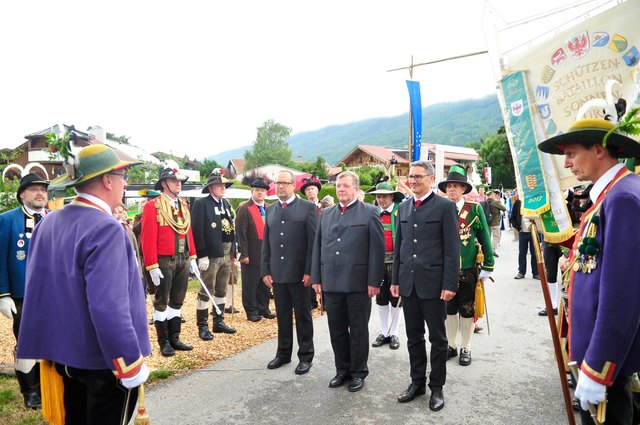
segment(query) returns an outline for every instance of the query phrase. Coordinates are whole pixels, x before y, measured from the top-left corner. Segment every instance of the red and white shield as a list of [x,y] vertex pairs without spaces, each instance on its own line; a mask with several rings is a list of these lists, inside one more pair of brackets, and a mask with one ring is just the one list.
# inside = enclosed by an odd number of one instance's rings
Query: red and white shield
[[587,55],[589,51],[590,47],[589,37],[588,36],[587,31],[582,31],[584,32],[577,33],[569,37],[566,41],[566,46],[568,50],[571,57],[575,59],[580,59]]
[[518,100],[513,102],[510,104],[511,113],[514,117],[521,116],[524,111],[524,107],[522,98]]

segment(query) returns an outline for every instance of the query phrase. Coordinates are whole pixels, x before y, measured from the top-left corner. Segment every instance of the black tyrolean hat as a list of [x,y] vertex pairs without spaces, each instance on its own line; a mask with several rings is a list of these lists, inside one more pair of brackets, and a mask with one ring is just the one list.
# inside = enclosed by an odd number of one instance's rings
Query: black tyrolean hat
[[212,170],[212,171],[208,177],[206,185],[203,187],[202,192],[204,194],[209,193],[208,187],[214,184],[224,184],[226,188],[230,187],[233,183],[228,179],[224,176],[222,170],[219,168]]
[[472,184],[468,183],[466,173],[463,167],[455,165],[450,168],[446,179],[438,183],[438,187],[441,192],[446,192],[447,183],[462,183],[465,187],[464,195],[472,191]]
[[268,190],[270,189],[269,185],[265,182],[264,178],[260,177],[255,178],[250,185],[251,188],[259,188],[263,189]]
[[305,194],[306,189],[311,186],[315,186],[318,190],[319,191],[321,190],[322,186],[319,180],[316,178],[312,176],[304,180],[304,184],[300,187],[300,193]]
[[24,176],[20,179],[19,186],[16,195],[18,202],[22,205],[21,197],[20,199],[20,194],[30,186],[33,185],[43,185],[46,189],[50,183],[42,178],[42,177],[35,173],[29,173]]
[[181,174],[176,168],[170,168],[166,167],[168,168],[164,168],[160,171],[159,180],[155,183],[154,188],[156,190],[163,191],[161,183],[163,179],[175,179],[184,182],[188,180],[188,176]]

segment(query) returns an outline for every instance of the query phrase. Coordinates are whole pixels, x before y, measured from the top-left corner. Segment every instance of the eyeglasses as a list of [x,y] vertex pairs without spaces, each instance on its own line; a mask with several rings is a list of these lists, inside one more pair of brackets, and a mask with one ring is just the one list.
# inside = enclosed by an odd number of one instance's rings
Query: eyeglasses
[[408,179],[413,180],[419,181],[426,177],[430,177],[433,175],[408,175]]
[[107,174],[119,176],[126,182],[128,182],[129,178],[129,175],[126,173],[121,174],[119,173],[107,173]]
[[286,182],[278,181],[274,183],[276,184],[274,185],[279,186],[285,186],[290,185],[293,183],[291,182]]

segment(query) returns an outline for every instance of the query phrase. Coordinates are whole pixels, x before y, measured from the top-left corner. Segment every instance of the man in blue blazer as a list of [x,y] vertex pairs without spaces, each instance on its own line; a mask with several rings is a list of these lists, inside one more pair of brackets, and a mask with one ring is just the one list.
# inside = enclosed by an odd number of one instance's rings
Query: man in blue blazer
[[[47,212],[45,208],[48,201],[47,191],[48,183],[34,172],[26,175],[21,179],[17,193],[17,198],[21,206],[6,212],[0,215],[0,313],[13,321],[13,332],[17,342],[20,326],[25,286],[25,280],[26,260],[31,236],[34,228]],[[24,400],[25,408],[37,409],[41,407],[41,401],[39,387],[39,367],[34,359],[16,359],[15,368],[17,377]]]

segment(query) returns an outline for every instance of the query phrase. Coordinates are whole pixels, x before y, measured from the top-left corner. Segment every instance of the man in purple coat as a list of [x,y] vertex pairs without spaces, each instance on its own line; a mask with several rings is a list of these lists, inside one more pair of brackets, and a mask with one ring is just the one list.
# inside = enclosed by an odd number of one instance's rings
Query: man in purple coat
[[111,214],[111,209],[120,204],[127,184],[126,168],[134,163],[119,160],[114,150],[104,145],[90,145],[80,150],[76,157],[76,177],[66,174],[51,182],[50,189],[75,187],[77,197],[63,209],[52,213],[34,229],[27,262],[26,283],[22,320],[18,343],[18,357],[49,360],[63,379],[66,423],[105,424],[128,423],[135,407],[138,386],[146,381],[150,371],[143,360],[151,351],[146,322],[146,310],[138,265],[124,229]]
[[575,122],[567,132],[544,141],[538,147],[543,152],[565,155],[565,168],[569,168],[578,180],[594,182],[589,195],[593,204],[582,216],[580,226],[575,238],[569,261],[563,268],[570,267],[569,300],[569,357],[579,365],[580,371],[575,393],[580,402],[582,424],[594,424],[588,410],[590,404],[597,404],[607,399],[606,424],[632,424],[633,412],[631,376],[640,371],[640,265],[636,248],[640,237],[640,226],[635,225],[640,213],[640,177],[628,171],[617,159],[627,157],[640,157],[640,144],[622,133],[614,123],[600,119],[583,119]]

